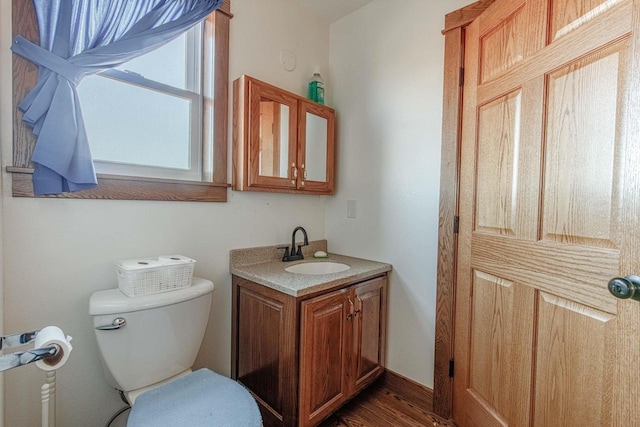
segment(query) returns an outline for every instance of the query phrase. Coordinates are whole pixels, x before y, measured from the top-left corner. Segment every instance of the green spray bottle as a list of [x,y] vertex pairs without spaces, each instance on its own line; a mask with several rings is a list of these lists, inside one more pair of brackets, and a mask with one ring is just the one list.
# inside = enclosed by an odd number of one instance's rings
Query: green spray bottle
[[311,100],[324,105],[324,95],[325,85],[323,80],[320,74],[319,67],[315,66],[313,75],[309,82],[308,87],[308,98]]

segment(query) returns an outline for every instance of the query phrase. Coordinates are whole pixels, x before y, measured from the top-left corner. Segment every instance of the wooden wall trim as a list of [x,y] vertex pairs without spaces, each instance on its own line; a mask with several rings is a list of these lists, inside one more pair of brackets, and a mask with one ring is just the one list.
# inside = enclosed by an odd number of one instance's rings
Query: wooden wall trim
[[[108,200],[140,200],[173,201],[226,202],[228,184],[171,180],[98,174],[98,187],[80,192],[71,192],[58,195],[50,195],[38,196],[38,198],[93,199]],[[12,174],[12,197],[35,197],[32,180],[33,170],[25,168],[6,167],[7,171]]]
[[[31,154],[35,146],[35,137],[32,131],[22,120],[23,113],[17,109],[17,105],[36,84],[38,76],[38,66],[32,62],[14,54],[12,63],[13,73],[13,166],[25,168],[33,167],[30,161]],[[13,36],[20,35],[39,45],[39,35],[35,10],[31,1],[13,0],[12,5],[12,22]]]
[[[214,29],[215,33],[214,40],[214,50],[216,56],[221,55],[223,58],[217,58],[214,62],[214,81],[213,124],[213,147],[214,173],[212,181],[218,183],[227,182],[228,128],[229,106],[229,44],[230,20],[232,16],[230,13],[226,13],[222,10],[219,10],[214,13]],[[230,0],[226,0],[224,6],[229,5]]]
[[482,0],[445,15],[445,40],[444,81],[440,195],[437,276],[435,344],[434,369],[433,412],[446,419],[451,417],[453,404],[453,384],[449,374],[450,359],[453,360],[454,336],[455,274],[457,246],[457,235],[454,231],[455,218],[458,214],[459,172],[459,143],[462,117],[461,113],[462,99],[461,70],[463,66],[465,32],[464,28],[489,7],[496,0]]
[[457,236],[454,232],[454,225],[458,210],[459,153],[458,146],[460,133],[462,90],[460,83],[460,71],[462,67],[462,57],[464,42],[464,28],[458,27],[445,33],[445,60],[441,171],[438,243],[436,313],[434,372],[434,412],[447,419],[451,414],[453,386],[449,373],[449,363],[453,356],[454,294]]
[[431,412],[432,411],[433,391],[429,388],[388,369],[386,369],[380,380],[381,384],[390,391],[401,396],[416,405],[421,409]]
[[233,17],[233,14],[231,12],[231,0],[225,0],[224,2],[217,11],[221,12],[230,17]]
[[433,413],[432,403],[433,393],[431,389],[390,370],[386,370],[380,380],[380,385],[388,391],[395,395],[401,397],[403,401],[410,402],[411,406],[416,408],[428,415],[431,421],[428,425],[447,427],[456,427],[455,422],[443,418]]
[[454,29],[469,25],[473,20],[487,9],[496,0],[481,0],[445,15],[445,27],[442,31],[443,34]]

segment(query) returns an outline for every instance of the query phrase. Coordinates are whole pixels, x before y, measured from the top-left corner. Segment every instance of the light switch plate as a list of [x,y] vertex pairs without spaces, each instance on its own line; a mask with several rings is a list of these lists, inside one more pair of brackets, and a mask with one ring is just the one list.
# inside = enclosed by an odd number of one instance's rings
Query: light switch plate
[[357,201],[355,200],[348,200],[347,203],[347,218],[356,218],[357,216]]

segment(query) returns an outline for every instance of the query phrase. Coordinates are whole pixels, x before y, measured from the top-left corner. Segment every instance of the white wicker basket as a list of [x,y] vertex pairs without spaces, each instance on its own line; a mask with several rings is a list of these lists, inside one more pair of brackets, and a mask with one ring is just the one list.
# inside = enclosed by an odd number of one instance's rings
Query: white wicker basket
[[146,258],[116,261],[118,284],[120,291],[130,297],[166,292],[185,287],[191,286],[195,260],[179,255],[171,255],[154,258]]

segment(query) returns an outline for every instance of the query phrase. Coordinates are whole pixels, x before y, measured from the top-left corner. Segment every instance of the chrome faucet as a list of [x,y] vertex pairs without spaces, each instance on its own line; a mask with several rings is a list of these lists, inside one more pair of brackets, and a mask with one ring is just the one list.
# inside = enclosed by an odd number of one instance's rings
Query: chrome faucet
[[[308,237],[306,231],[303,227],[299,226],[293,230],[292,237],[292,241],[291,248],[284,246],[277,249],[284,249],[285,251],[282,260],[284,262],[299,260],[305,259],[302,253],[302,247],[308,245]],[[295,237],[298,230],[302,231],[304,238],[303,244],[299,245],[296,252],[295,243]]]

